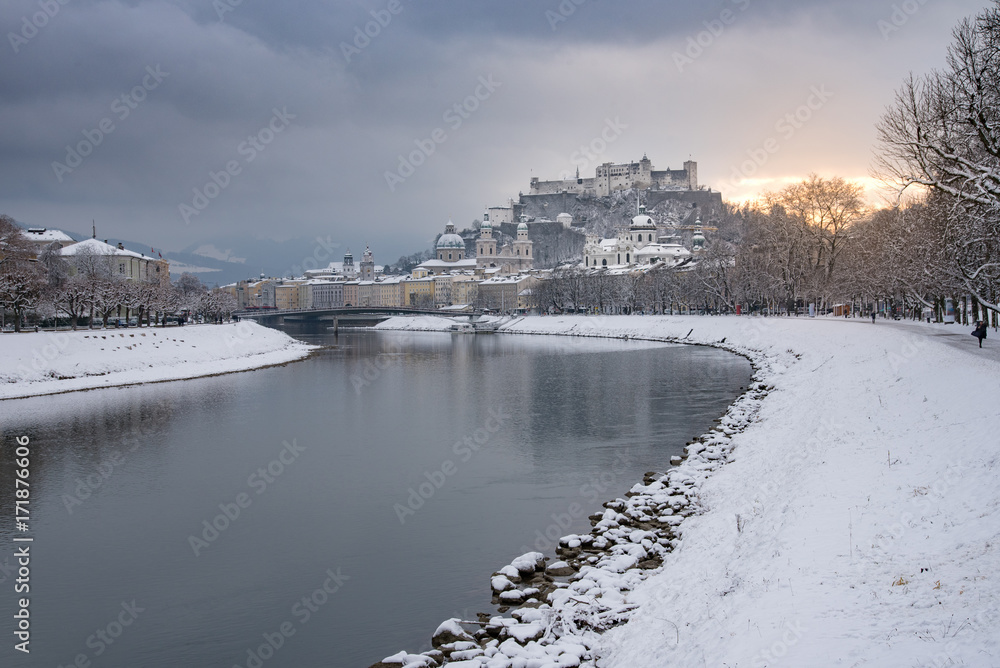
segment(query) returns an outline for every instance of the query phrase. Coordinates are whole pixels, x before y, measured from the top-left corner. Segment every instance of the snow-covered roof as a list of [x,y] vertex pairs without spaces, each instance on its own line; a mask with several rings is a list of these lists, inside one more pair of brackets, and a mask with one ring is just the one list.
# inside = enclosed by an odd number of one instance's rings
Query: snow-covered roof
[[515,284],[526,278],[526,276],[516,275],[509,275],[505,276],[495,276],[487,279],[481,282],[480,285],[487,284],[487,285],[494,284]]
[[439,239],[437,243],[437,249],[457,248],[464,249],[465,247],[465,243],[463,238],[457,234],[443,234]]
[[60,253],[65,256],[74,256],[83,254],[102,255],[125,256],[137,258],[150,261],[155,261],[156,259],[142,254],[127,250],[121,249],[93,238],[84,240],[63,248]]
[[476,267],[476,258],[468,258],[463,260],[451,261],[433,259],[422,262],[417,266],[430,269],[447,268],[452,268],[459,269]]
[[22,231],[23,236],[33,242],[40,243],[49,243],[53,242],[68,243],[72,244],[74,241],[69,235],[59,230],[40,228],[31,228]]
[[636,256],[645,257],[649,256],[678,257],[682,257],[691,255],[691,251],[679,244],[663,244],[656,243],[649,244],[635,251]]
[[651,217],[645,214],[640,214],[632,218],[630,227],[631,229],[642,228],[655,228],[655,223]]

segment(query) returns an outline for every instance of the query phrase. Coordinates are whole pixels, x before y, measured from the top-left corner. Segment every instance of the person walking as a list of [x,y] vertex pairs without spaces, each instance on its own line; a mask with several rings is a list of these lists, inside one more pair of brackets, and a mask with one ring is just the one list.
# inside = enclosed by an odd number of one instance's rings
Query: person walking
[[976,322],[976,326],[971,335],[977,337],[979,341],[979,347],[982,348],[982,341],[986,338],[987,334],[987,329],[986,320]]
[[876,318],[876,314],[875,310],[872,310],[871,315],[872,323],[875,324]]

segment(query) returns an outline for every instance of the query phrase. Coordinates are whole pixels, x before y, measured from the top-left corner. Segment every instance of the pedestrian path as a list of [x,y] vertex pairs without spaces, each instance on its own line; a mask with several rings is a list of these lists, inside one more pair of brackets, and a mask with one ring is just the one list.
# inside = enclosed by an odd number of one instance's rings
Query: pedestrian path
[[874,326],[868,318],[858,319],[842,319],[848,322],[856,323],[860,326],[875,327],[891,327],[911,331],[918,334],[931,337],[953,348],[967,352],[972,355],[1000,363],[1000,331],[992,327],[988,328],[988,334],[980,350],[977,338],[971,335],[973,325],[930,323],[924,321],[877,319]]

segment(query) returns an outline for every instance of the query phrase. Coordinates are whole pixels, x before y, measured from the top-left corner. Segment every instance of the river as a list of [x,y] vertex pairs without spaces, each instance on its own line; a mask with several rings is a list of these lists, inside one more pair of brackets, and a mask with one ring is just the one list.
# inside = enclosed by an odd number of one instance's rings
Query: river
[[[590,530],[587,515],[600,510],[602,501],[622,495],[649,470],[663,470],[690,438],[707,430],[751,380],[748,361],[716,349],[645,342],[557,337],[360,331],[287,330],[301,339],[329,346],[301,363],[226,376],[0,402],[0,513],[0,613],[6,621],[0,666],[139,666],[173,668],[180,666],[366,666],[403,648],[414,652],[429,648],[429,635],[443,619],[496,611],[490,605],[489,575],[529,548],[552,554],[554,536]],[[14,651],[13,471],[15,436],[31,438],[31,655]]]

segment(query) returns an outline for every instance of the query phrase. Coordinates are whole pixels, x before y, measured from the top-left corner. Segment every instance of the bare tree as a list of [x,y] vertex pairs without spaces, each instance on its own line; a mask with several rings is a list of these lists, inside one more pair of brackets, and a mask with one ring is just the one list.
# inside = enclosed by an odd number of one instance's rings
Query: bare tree
[[172,285],[166,284],[164,285],[156,285],[152,295],[152,300],[148,307],[151,313],[158,314],[162,314],[162,319],[157,315],[156,319],[159,319],[161,326],[166,326],[166,314],[174,313],[180,308],[181,302],[181,297],[180,292]]
[[944,199],[937,204],[945,249],[964,288],[986,307],[996,312],[1000,311],[997,286],[1000,281],[1000,2],[994,1],[991,6],[959,24],[953,32],[954,41],[949,48],[945,68],[921,77],[910,76],[896,93],[895,101],[882,117],[877,127],[880,149],[875,172],[902,192],[913,185],[936,193]]
[[866,215],[863,197],[863,187],[839,177],[827,179],[811,174],[804,181],[787,187],[778,194],[775,200],[788,214],[799,221],[806,236],[810,241],[805,260],[809,263],[814,296],[824,300],[830,297],[828,290],[833,280],[837,261],[844,248],[850,227]]
[[58,310],[69,316],[73,330],[77,330],[79,321],[91,306],[92,288],[84,276],[78,274],[68,278],[51,291],[51,301]]
[[238,308],[238,304],[235,298],[227,292],[219,289],[215,289],[204,294],[200,299],[198,311],[203,314],[206,318],[213,320],[220,324]]
[[94,310],[100,316],[103,327],[107,327],[109,318],[113,312],[117,311],[124,301],[125,281],[112,276],[91,283],[91,303]]
[[21,229],[12,218],[6,215],[0,215],[0,307],[13,310],[15,319],[15,331],[20,331],[22,320],[26,312],[35,308],[41,298],[44,285],[44,276],[33,257],[34,250],[31,244],[25,237]]
[[193,312],[197,312],[201,303],[201,300],[208,290],[206,286],[197,277],[190,273],[184,272],[175,283],[180,301],[180,309],[187,310]]
[[12,263],[4,262],[3,270],[0,274],[0,303],[3,307],[13,311],[15,319],[15,331],[21,331],[21,322],[25,313],[35,308],[40,300],[44,283],[44,278],[33,263]]

